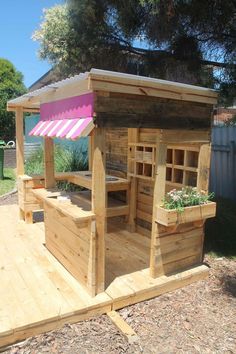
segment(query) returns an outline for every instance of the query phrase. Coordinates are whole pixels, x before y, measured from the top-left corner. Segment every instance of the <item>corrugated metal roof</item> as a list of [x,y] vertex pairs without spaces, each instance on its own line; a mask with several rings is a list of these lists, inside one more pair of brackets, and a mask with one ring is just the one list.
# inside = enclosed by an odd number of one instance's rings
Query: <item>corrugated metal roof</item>
[[208,88],[191,85],[169,81],[154,78],[135,75],[117,72],[103,70],[97,69],[91,69],[90,72],[86,72],[48,85],[39,89],[28,93],[24,95],[14,99],[8,101],[8,106],[15,106],[30,103],[30,99],[38,97],[40,99],[41,96],[51,92],[54,90],[58,90],[65,87],[70,85],[78,81],[78,83],[91,77],[91,79],[96,77],[102,80],[109,79],[118,81],[120,79],[123,83],[126,81],[131,81],[137,86],[142,84],[149,85],[161,85],[164,87],[172,88],[178,90],[182,89],[194,91],[195,93],[203,96],[208,95],[212,97],[216,97],[216,91]]
[[48,93],[59,88],[72,84],[72,83],[87,79],[88,75],[88,73],[81,73],[81,74],[73,76],[74,77],[69,78],[50,84],[39,89],[25,94],[21,96],[14,99],[8,101],[8,105],[15,104],[19,104],[23,102],[27,99],[33,98],[35,97],[39,97],[43,94]]

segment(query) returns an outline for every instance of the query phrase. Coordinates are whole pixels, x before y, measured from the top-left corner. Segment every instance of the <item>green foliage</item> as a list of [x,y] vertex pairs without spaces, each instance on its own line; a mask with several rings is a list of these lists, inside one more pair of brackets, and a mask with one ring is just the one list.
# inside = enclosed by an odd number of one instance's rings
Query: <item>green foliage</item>
[[7,101],[11,99],[21,95],[27,91],[23,83],[23,77],[21,73],[16,70],[12,63],[5,59],[0,59],[0,140],[6,140],[14,139],[15,135],[15,124],[14,113],[6,111]]
[[236,203],[228,199],[220,198],[215,199],[217,206],[216,217],[211,219],[207,220],[205,228],[205,251],[214,254],[218,256],[236,257]]
[[43,174],[44,169],[44,165],[43,148],[40,148],[36,151],[26,160],[25,169],[26,174],[31,176]]
[[69,34],[68,11],[68,7],[65,5],[57,5],[48,9],[44,9],[44,21],[40,24],[40,29],[35,31],[32,37],[33,40],[40,42],[41,46],[39,50],[39,54],[40,58],[44,59],[48,59],[51,64],[55,64],[58,60],[61,61],[66,62],[69,60],[68,55],[66,44]]
[[[55,171],[58,172],[82,171],[88,169],[88,164],[87,157],[83,154],[82,150],[74,149],[67,149],[56,144],[55,148],[54,159],[55,167]],[[43,152],[43,148],[41,148],[37,151],[27,160],[25,168],[26,170],[26,174],[31,175],[38,175],[43,174],[44,170]],[[58,182],[58,187],[65,190],[74,190],[78,189],[76,186],[66,182]]]
[[[123,0],[119,1],[111,0],[67,0],[65,4],[56,6],[45,11],[43,21],[39,29],[34,33],[33,38],[41,43],[39,54],[42,59],[47,59],[58,68],[63,77],[92,69],[90,67],[135,73],[179,81],[211,86],[216,85],[221,88],[225,96],[230,97],[235,84],[235,1],[203,0]],[[218,67],[217,75],[213,78],[213,69]]]
[[4,171],[4,179],[2,180],[0,180],[0,196],[5,194],[13,190],[15,186],[16,181],[16,177],[15,174],[14,169],[9,168],[5,168]]
[[208,203],[213,197],[213,194],[207,194],[199,193],[196,188],[190,187],[184,187],[180,190],[178,190],[174,189],[167,193],[163,201],[163,208],[168,209],[175,209],[179,212],[183,212],[184,208],[186,207],[200,205]]

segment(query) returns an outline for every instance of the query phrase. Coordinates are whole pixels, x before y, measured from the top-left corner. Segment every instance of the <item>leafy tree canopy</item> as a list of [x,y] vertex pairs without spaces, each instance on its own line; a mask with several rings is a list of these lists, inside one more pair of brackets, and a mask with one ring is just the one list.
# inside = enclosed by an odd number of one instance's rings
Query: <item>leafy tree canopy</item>
[[68,0],[64,4],[45,10],[43,20],[39,29],[34,33],[33,38],[40,42],[40,57],[47,60],[57,67],[60,73],[65,76],[88,70],[92,67],[128,72],[185,82],[217,87],[222,89],[224,96],[229,98],[236,96],[235,87],[236,72],[235,68],[236,50],[236,23],[235,19],[236,9],[236,0],[101,0]]
[[23,77],[21,73],[17,71],[11,62],[5,59],[0,58],[0,139],[8,140],[9,139],[13,139],[15,135],[15,124],[14,113],[6,111],[7,101],[20,95],[21,95],[27,91],[23,83]]

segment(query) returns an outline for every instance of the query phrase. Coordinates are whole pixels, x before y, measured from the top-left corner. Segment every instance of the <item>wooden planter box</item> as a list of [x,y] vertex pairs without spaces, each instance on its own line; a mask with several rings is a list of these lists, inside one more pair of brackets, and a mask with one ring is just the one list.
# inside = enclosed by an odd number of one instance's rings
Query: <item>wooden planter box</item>
[[184,212],[178,212],[176,209],[168,210],[158,206],[157,210],[156,221],[161,224],[165,226],[172,226],[178,224],[187,223],[206,219],[214,217],[216,214],[216,203],[214,202],[209,202],[209,203],[201,205],[188,207],[184,208]]

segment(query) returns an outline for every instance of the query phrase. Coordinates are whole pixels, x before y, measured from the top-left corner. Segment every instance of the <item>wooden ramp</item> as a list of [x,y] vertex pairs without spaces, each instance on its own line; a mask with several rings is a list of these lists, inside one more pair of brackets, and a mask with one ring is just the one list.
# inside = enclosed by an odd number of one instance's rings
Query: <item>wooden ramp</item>
[[[107,274],[107,291],[92,298],[51,254],[44,246],[44,223],[29,225],[18,221],[18,205],[0,206],[0,339],[0,348],[15,342],[40,333],[61,327],[63,324],[76,322],[138,302],[178,288],[204,278],[208,272],[208,268],[202,265],[186,271],[168,277],[164,276],[154,279],[149,277],[147,268],[148,260],[148,242],[145,237],[137,239],[138,234],[131,234],[125,231],[116,232],[108,234],[106,246],[107,250],[106,270]],[[125,251],[121,258],[118,248],[125,247]]]

